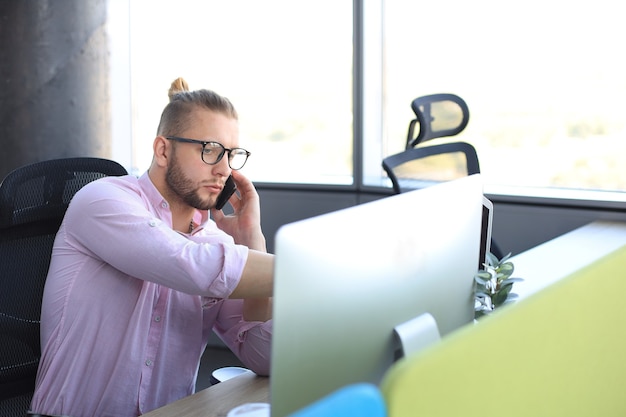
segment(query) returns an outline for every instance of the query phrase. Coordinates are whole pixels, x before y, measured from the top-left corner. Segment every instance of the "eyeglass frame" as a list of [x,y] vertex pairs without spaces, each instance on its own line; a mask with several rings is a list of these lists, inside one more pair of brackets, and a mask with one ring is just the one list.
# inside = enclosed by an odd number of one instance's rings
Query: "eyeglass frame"
[[[243,148],[227,148],[219,142],[215,141],[205,141],[174,136],[165,136],[165,139],[174,141],[178,142],[200,144],[202,145],[201,158],[204,163],[208,165],[215,165],[219,163],[227,152],[229,156],[227,160],[228,162],[228,166],[233,170],[238,170],[242,168],[246,163],[251,154],[252,153]],[[205,161],[204,158],[206,145],[213,144],[219,145],[222,149],[215,162],[211,163]],[[241,167],[235,169],[230,165],[232,152],[236,150],[245,151],[245,159]]]

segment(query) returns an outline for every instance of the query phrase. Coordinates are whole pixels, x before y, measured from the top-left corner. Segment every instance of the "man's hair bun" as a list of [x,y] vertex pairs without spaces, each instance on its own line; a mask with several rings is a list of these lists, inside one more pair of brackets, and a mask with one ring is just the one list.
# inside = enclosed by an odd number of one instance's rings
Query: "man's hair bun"
[[181,77],[179,77],[171,83],[170,90],[169,88],[168,95],[171,102],[173,98],[176,94],[183,92],[187,92],[190,91],[187,82]]

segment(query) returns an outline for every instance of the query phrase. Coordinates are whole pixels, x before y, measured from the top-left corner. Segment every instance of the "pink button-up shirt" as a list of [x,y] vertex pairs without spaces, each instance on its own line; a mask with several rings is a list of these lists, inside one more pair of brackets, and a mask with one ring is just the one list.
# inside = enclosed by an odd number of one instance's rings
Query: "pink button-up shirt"
[[187,236],[173,230],[169,206],[146,175],[138,179],[132,176],[104,178],[87,185],[76,194],[70,205],[56,238],[42,305],[41,341],[43,350],[31,410],[38,413],[77,417],[100,416],[136,416],[193,393],[200,358],[213,329],[247,366],[259,374],[269,373],[271,322],[244,322],[242,316],[242,301],[226,299],[238,284],[248,253],[248,248],[234,243],[232,238],[217,228],[206,211],[198,211],[193,221],[202,225]]

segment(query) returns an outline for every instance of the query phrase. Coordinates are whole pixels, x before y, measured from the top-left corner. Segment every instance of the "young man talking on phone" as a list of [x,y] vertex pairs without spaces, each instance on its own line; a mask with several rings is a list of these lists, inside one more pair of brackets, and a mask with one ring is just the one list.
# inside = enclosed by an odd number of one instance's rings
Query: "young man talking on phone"
[[[268,254],[260,224],[259,197],[252,183],[238,171],[250,154],[239,146],[237,113],[229,100],[209,90],[189,91],[183,79],[177,79],[169,89],[170,102],[164,109],[153,145],[153,159],[149,170],[138,179],[132,176],[103,178],[85,186],[73,198],[56,238],[43,299],[41,330],[42,354],[31,410],[31,415],[80,417],[99,416],[137,416],[193,393],[200,359],[210,335],[213,330],[247,367],[262,375],[268,374],[272,328],[271,311],[273,256]],[[234,213],[227,215],[214,207],[230,176],[238,190],[229,199]]]

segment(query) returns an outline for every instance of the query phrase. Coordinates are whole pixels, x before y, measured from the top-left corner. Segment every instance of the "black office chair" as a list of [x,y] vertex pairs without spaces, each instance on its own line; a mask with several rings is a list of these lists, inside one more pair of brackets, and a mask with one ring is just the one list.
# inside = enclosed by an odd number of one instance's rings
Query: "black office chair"
[[455,94],[434,94],[417,98],[410,104],[417,118],[410,122],[406,142],[405,151],[388,157],[384,159],[382,165],[392,183],[393,188],[396,193],[413,189],[422,188],[440,182],[454,179],[480,172],[479,162],[475,147],[465,142],[454,141],[432,145],[423,145],[427,141],[456,135],[463,131],[469,120],[469,109],[464,100]]
[[54,239],[69,203],[76,192],[86,184],[101,177],[126,175],[127,171],[118,162],[97,158],[68,158],[40,162],[21,167],[9,173],[0,185],[0,417],[11,416],[24,416],[30,405],[40,356],[40,319],[42,295]]
[[[460,141],[445,142],[432,145],[423,144],[434,139],[450,137],[457,135],[463,131],[469,122],[469,109],[465,101],[459,96],[452,94],[434,94],[416,98],[410,105],[417,118],[410,122],[407,137],[405,151],[383,158],[382,166],[391,181],[394,192],[399,193],[421,188],[466,176],[480,173],[479,159],[476,150],[471,144]],[[502,259],[502,252],[492,238],[491,245],[491,253]]]

